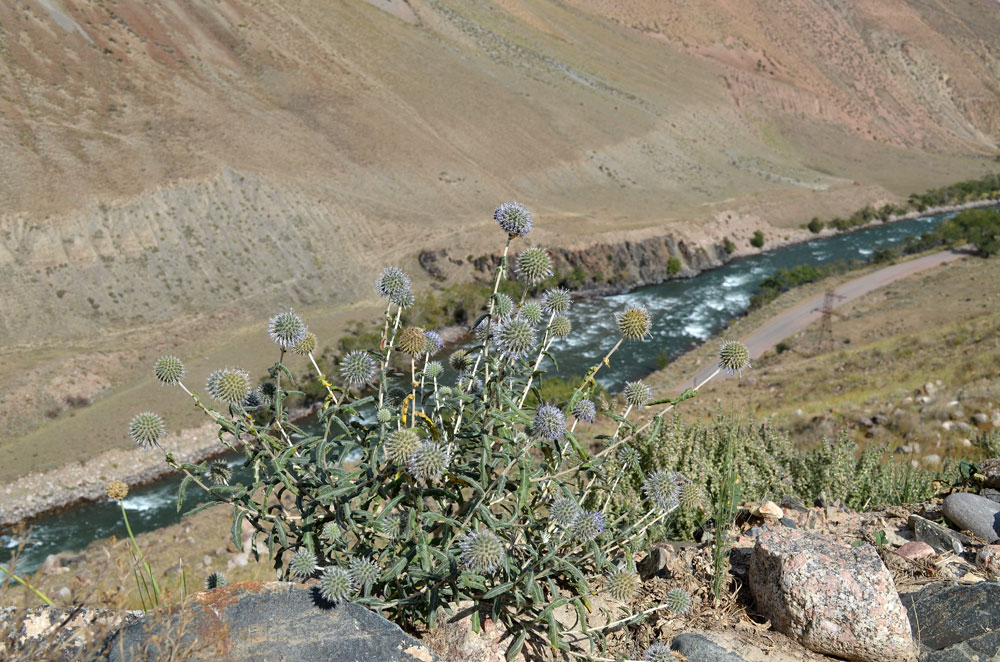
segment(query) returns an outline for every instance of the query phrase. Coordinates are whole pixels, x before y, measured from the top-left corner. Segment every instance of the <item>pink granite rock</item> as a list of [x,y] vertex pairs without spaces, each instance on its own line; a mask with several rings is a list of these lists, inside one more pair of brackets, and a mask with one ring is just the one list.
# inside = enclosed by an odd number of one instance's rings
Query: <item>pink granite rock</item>
[[936,552],[929,544],[921,541],[912,541],[902,545],[894,551],[896,554],[909,560],[915,560],[927,557],[934,556]]
[[976,561],[977,566],[986,572],[995,576],[1000,574],[1000,545],[985,545],[978,553]]
[[750,587],[759,611],[770,620],[774,628],[794,638],[810,650],[862,662],[911,662],[917,660],[917,650],[912,638],[909,622],[891,576],[873,547],[868,544],[854,548],[826,537],[793,529],[782,528],[762,534],[758,539],[751,558],[749,572]]

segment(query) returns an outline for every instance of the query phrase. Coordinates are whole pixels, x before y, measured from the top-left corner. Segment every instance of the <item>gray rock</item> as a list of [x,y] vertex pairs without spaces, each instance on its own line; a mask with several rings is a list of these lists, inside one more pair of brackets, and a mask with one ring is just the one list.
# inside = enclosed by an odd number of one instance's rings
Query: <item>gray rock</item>
[[1000,491],[992,488],[983,488],[980,493],[980,496],[990,499],[992,501],[1000,503]]
[[992,458],[982,461],[979,465],[984,478],[984,486],[993,488],[1000,489],[1000,458]]
[[747,662],[746,658],[721,646],[699,633],[682,633],[673,638],[670,645],[671,650],[678,652],[689,662]]
[[964,553],[963,542],[972,542],[968,537],[944,527],[936,523],[916,515],[909,515],[908,524],[913,528],[915,539],[928,544],[938,553],[952,552],[959,556]]
[[1000,582],[992,581],[969,585],[952,583],[928,585],[919,591],[902,596],[902,601],[907,610],[913,634],[920,644],[922,662],[982,662],[1000,659]]
[[86,607],[66,608],[43,606],[20,610],[10,607],[0,607],[0,659],[35,659],[50,662],[67,662],[79,660],[89,660],[103,648],[107,639],[125,623],[135,622],[142,617],[142,612],[95,609]]
[[238,662],[265,660],[294,660],[298,662],[383,662],[430,662],[436,658],[426,646],[403,632],[399,627],[364,607],[346,601],[332,606],[320,597],[317,590],[296,584],[277,582],[245,582],[195,594],[179,606],[148,614],[144,619],[121,630],[110,643],[104,659],[113,662],[141,659],[166,659],[183,651],[188,662],[205,662],[223,659]]
[[960,529],[970,531],[990,544],[1000,539],[1000,504],[978,495],[967,493],[956,493],[948,496],[944,501],[942,509],[945,517]]

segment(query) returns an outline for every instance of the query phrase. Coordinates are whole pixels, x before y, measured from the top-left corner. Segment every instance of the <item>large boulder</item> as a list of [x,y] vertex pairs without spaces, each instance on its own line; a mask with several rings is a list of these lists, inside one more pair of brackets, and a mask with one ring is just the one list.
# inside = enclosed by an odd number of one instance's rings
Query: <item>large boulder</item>
[[929,585],[917,592],[904,595],[902,601],[907,609],[914,635],[920,641],[921,659],[925,662],[962,662],[1000,660],[1000,582],[991,581],[970,585],[962,585],[954,583],[941,583]]
[[793,529],[782,528],[766,532],[758,538],[750,561],[749,584],[759,611],[770,620],[774,628],[796,639],[805,647],[814,651],[863,662],[912,662],[917,655],[906,614],[891,576],[875,549],[869,545],[852,547],[826,537]]
[[978,495],[960,492],[949,495],[943,502],[942,509],[944,516],[951,522],[961,529],[969,531],[989,543],[996,542],[1000,537],[1000,504],[989,499]]
[[303,662],[429,662],[436,659],[429,648],[403,632],[399,627],[364,607],[347,601],[332,605],[324,601],[315,590],[303,585],[279,582],[246,582],[197,593],[179,606],[160,612],[152,612],[140,621],[121,630],[110,643],[105,658],[111,662],[123,662],[127,660],[182,659],[192,662],[224,660],[232,662],[276,662],[280,660]]

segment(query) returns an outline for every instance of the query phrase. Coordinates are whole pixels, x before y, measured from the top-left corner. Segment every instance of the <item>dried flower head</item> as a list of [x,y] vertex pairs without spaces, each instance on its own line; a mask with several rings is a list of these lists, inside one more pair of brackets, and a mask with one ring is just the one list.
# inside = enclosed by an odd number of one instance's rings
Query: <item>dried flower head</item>
[[493,574],[501,565],[505,557],[505,551],[499,538],[491,531],[482,529],[466,535],[459,544],[462,552],[461,557],[462,565],[473,572],[485,575]]
[[617,322],[620,333],[626,340],[643,340],[649,335],[651,328],[651,317],[647,310],[641,306],[632,306],[617,315]]
[[512,201],[501,204],[494,213],[494,219],[508,236],[512,238],[528,234],[531,230],[533,226],[533,221],[532,214],[518,202]]
[[687,612],[691,606],[691,597],[683,588],[675,588],[668,592],[665,601],[670,611],[676,614],[682,614]]
[[440,352],[444,345],[443,337],[436,331],[428,330],[425,331],[426,345],[426,349],[425,349],[427,356],[433,356]]
[[538,407],[532,421],[532,431],[535,436],[541,437],[552,440],[556,440],[560,439],[564,436],[566,423],[564,415],[560,409],[552,405],[544,404]]
[[462,372],[467,370],[473,366],[474,360],[467,350],[460,349],[453,352],[449,357],[449,362],[452,368],[457,372]]
[[270,338],[284,350],[293,348],[305,339],[307,330],[303,320],[291,310],[279,313],[270,318],[267,331]]
[[520,252],[516,258],[514,272],[519,280],[529,285],[533,285],[545,280],[553,275],[553,265],[551,257],[545,249],[534,246]]
[[602,512],[596,511],[582,511],[573,522],[572,529],[573,537],[583,542],[588,542],[594,540],[605,530],[606,525]]
[[624,399],[627,404],[637,409],[641,409],[652,400],[652,391],[650,387],[640,380],[632,382],[626,382],[623,392]]
[[360,387],[371,384],[376,380],[377,372],[377,365],[375,360],[367,351],[361,350],[351,351],[341,359],[340,373],[345,382],[352,387]]
[[514,308],[514,302],[512,298],[506,294],[498,291],[494,296],[493,307],[493,315],[497,318],[501,318],[511,314]]
[[605,579],[605,588],[612,599],[622,602],[627,602],[633,598],[639,585],[639,577],[634,573],[616,567],[611,569]]
[[159,358],[154,365],[154,375],[161,385],[177,385],[186,373],[185,367],[180,359],[174,356],[166,355]]
[[534,328],[530,322],[519,315],[511,317],[505,317],[498,322],[494,333],[493,340],[501,355],[510,360],[515,360],[523,357],[534,347],[536,339]]
[[525,319],[533,325],[537,325],[541,320],[543,312],[541,306],[535,302],[528,302],[521,307],[519,314]]
[[567,312],[571,306],[572,300],[569,292],[563,288],[554,288],[546,291],[543,296],[543,307],[546,312],[560,314]]
[[337,566],[329,566],[324,570],[320,580],[319,589],[320,594],[327,602],[336,603],[349,599],[355,589],[354,581],[349,572]]
[[217,572],[213,572],[206,577],[205,584],[205,590],[211,590],[222,587],[227,585],[227,581],[223,573]]
[[375,561],[369,558],[353,557],[350,563],[350,574],[355,584],[363,588],[369,587],[377,582],[381,573],[379,568]]
[[581,511],[575,499],[568,497],[562,497],[553,501],[549,509],[549,520],[559,528],[563,530],[569,530],[572,526]]
[[677,662],[677,658],[668,646],[660,642],[654,642],[646,651],[643,658],[644,662]]
[[423,441],[407,459],[407,471],[415,478],[429,482],[433,480],[438,480],[447,469],[451,460],[451,451],[447,446],[431,441]]
[[553,336],[559,338],[568,336],[570,334],[572,327],[570,320],[565,315],[558,315],[552,319],[550,330]]
[[419,327],[408,327],[399,334],[398,341],[398,346],[401,351],[414,357],[422,355],[426,351],[427,341],[424,330]]
[[748,350],[745,345],[737,341],[726,341],[722,343],[719,356],[719,367],[732,375],[738,374],[742,375],[742,370],[746,368],[750,367],[750,355]]
[[129,489],[127,484],[118,480],[111,480],[106,486],[106,495],[113,500],[120,501],[127,497]]
[[649,474],[643,484],[642,489],[646,496],[657,508],[667,511],[674,510],[679,504],[679,492],[681,485],[687,481],[680,475],[665,469],[660,469]]
[[251,390],[249,372],[236,368],[226,368],[213,373],[206,385],[209,393],[212,397],[226,404],[243,404]]
[[294,554],[290,559],[288,567],[293,577],[302,580],[307,579],[313,575],[317,568],[317,562],[315,554],[311,551],[307,549],[301,549]]
[[577,419],[585,422],[592,423],[596,416],[596,406],[592,400],[584,398],[576,402],[573,407],[572,413]]
[[142,412],[134,417],[131,421],[129,427],[129,436],[136,445],[141,448],[148,449],[159,445],[160,440],[164,437],[166,433],[164,423],[160,416],[152,412]]
[[232,477],[232,471],[228,464],[225,460],[219,459],[209,463],[208,468],[209,480],[216,485],[228,485]]
[[306,356],[310,354],[315,350],[317,343],[317,338],[315,334],[311,332],[307,332],[301,341],[293,347],[293,352],[301,356]]
[[678,499],[680,506],[684,511],[692,511],[702,507],[705,503],[705,498],[703,490],[697,485],[693,483],[688,483],[680,487]]
[[385,268],[377,278],[375,284],[375,289],[379,296],[399,306],[411,291],[411,281],[408,275],[401,269],[394,266],[390,266]]
[[421,438],[413,428],[404,428],[390,434],[385,442],[385,451],[388,458],[394,463],[398,465],[404,464],[407,460],[417,449],[420,444]]

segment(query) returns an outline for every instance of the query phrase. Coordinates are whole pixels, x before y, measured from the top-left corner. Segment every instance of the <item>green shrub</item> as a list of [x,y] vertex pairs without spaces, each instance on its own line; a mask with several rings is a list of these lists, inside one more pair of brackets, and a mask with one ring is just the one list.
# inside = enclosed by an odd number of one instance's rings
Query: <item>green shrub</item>
[[790,344],[786,341],[783,340],[778,342],[775,346],[775,350],[777,354],[781,354],[787,351],[791,348]]
[[670,275],[674,275],[678,273],[681,269],[681,262],[679,258],[675,257],[670,257],[667,264],[667,273]]
[[736,246],[734,242],[732,242],[730,238],[726,237],[723,242],[723,247],[725,252],[730,255],[736,250]]
[[807,226],[810,232],[817,234],[824,229],[825,225],[818,217],[813,217],[810,221]]
[[765,239],[763,232],[759,230],[756,230],[751,238],[750,243],[753,247],[760,248],[764,247]]

